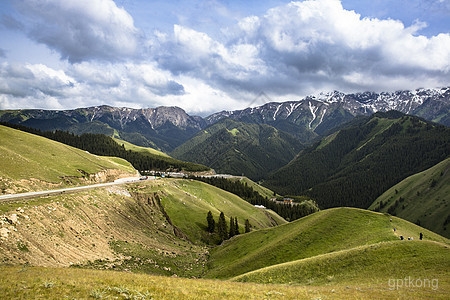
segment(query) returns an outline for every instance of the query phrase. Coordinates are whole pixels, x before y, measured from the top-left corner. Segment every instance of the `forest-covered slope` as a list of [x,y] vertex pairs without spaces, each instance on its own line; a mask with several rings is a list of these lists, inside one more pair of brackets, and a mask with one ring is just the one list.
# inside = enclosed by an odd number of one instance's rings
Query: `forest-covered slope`
[[244,175],[253,179],[259,179],[269,172],[279,168],[289,162],[302,147],[301,143],[295,138],[288,134],[276,129],[270,125],[253,124],[249,124],[228,119],[223,119],[202,131],[185,143],[174,150],[171,154],[174,157],[182,160],[194,162],[209,166],[219,173],[224,173],[236,175]]
[[446,158],[450,155],[450,129],[444,126],[426,121],[417,117],[410,116],[397,112],[375,113],[370,117],[364,117],[352,120],[347,126],[324,138],[313,146],[301,152],[291,163],[277,171],[265,182],[266,186],[280,194],[305,194],[315,198],[321,208],[341,206],[351,206],[365,208],[369,207],[374,200],[390,187],[407,177],[431,167]]

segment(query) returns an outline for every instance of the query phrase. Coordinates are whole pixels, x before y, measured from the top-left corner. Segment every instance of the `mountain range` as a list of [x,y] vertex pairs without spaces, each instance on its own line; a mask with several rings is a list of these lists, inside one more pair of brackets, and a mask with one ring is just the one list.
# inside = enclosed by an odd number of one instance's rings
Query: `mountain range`
[[422,117],[428,120],[450,126],[450,87],[435,89],[420,89],[412,91],[404,91],[377,93],[370,92],[351,94],[346,94],[339,92],[323,93],[306,97],[298,101],[291,101],[280,103],[271,102],[261,106],[239,110],[218,112],[204,118],[197,116],[190,116],[183,109],[176,107],[164,107],[137,109],[120,107],[100,106],[70,110],[41,110],[37,109],[23,110],[6,110],[0,111],[0,121],[13,123],[45,130],[67,130],[77,134],[88,133],[101,133],[128,141],[136,145],[152,147],[167,152],[171,152],[202,130],[224,118],[228,118],[247,123],[265,124],[292,135],[302,144],[309,143],[319,136],[359,115],[370,115],[375,112],[394,110]]

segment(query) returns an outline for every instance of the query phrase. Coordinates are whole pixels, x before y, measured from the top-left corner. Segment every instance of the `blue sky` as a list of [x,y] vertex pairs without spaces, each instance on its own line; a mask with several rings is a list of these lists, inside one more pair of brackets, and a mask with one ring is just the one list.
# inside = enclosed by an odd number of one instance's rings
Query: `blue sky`
[[181,0],[168,1],[104,0],[9,0],[0,2],[0,109],[25,108],[65,109],[106,104],[114,106],[136,107],[180,106],[190,113],[204,115],[221,110],[239,109],[248,105],[262,91],[275,101],[298,100],[309,94],[339,90],[344,92],[375,91],[441,87],[450,85],[450,0],[310,0],[306,1],[254,0],[243,1]]

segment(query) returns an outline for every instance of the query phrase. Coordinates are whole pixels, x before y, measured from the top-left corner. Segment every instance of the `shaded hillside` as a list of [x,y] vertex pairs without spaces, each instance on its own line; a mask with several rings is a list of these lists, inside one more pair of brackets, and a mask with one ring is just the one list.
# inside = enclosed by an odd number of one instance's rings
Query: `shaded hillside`
[[390,187],[412,174],[425,170],[446,158],[450,155],[450,129],[441,125],[425,121],[416,117],[404,115],[398,112],[378,113],[372,116],[353,120],[350,125],[324,138],[317,144],[301,152],[291,163],[275,172],[265,183],[266,186],[280,194],[305,194],[316,199],[321,208],[341,206],[350,206],[366,208],[379,196]]
[[0,125],[0,156],[1,160],[0,169],[0,183],[1,193],[14,193],[41,190],[62,186],[86,183],[112,181],[120,177],[136,176],[137,172],[127,161],[114,157],[97,156],[76,148],[39,136]]
[[351,208],[334,208],[318,212],[290,223],[273,228],[255,231],[232,239],[211,251],[211,255],[208,264],[207,277],[216,278],[229,278],[255,270],[274,265],[324,254],[382,242],[399,240],[399,236],[419,238],[419,233],[423,232],[427,240],[431,240],[448,243],[447,239],[402,219],[364,210]]
[[384,212],[388,212],[415,223],[444,236],[450,238],[450,214],[448,206],[450,198],[450,158],[447,159],[432,167],[424,171],[409,177],[392,187],[375,200],[368,209]]
[[173,151],[171,155],[176,158],[187,161],[190,161],[206,165],[214,169],[218,173],[223,173],[237,175],[244,175],[253,179],[259,179],[269,172],[274,170],[289,162],[302,147],[299,141],[291,136],[268,125],[249,124],[228,119],[224,119],[200,132],[191,139]]

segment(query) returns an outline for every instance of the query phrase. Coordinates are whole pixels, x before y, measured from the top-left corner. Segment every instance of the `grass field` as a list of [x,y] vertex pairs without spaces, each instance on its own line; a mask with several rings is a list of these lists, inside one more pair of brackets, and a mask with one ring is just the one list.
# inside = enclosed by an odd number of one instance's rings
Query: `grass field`
[[190,279],[126,273],[122,272],[91,270],[84,270],[69,268],[48,268],[0,266],[0,291],[3,299],[148,299],[369,299],[431,299],[448,299],[448,285],[440,282],[438,289],[419,287],[408,287],[390,288],[388,281],[370,285],[338,284],[311,286],[268,285],[214,280]]
[[7,190],[7,181],[12,181],[27,180],[32,178],[51,183],[64,183],[63,177],[81,178],[87,174],[94,174],[101,171],[114,169],[129,176],[134,176],[137,172],[129,163],[122,159],[118,158],[103,157],[90,154],[84,151],[38,136],[3,126],[0,126],[0,173],[2,188]]
[[447,239],[411,223],[398,218],[359,209],[349,208],[335,208],[318,212],[290,223],[273,228],[265,229],[237,237],[212,250],[206,276],[212,278],[229,278],[262,268],[286,262],[312,257],[319,255],[382,242],[399,240],[399,235],[419,239],[419,233],[423,232],[425,239],[444,243],[448,243]]
[[135,145],[123,140],[116,138],[112,138],[120,145],[124,145],[125,149],[130,150],[137,152],[146,152],[151,154],[156,155],[167,157],[171,157],[169,155],[165,154],[165,153],[149,147],[143,147]]
[[429,169],[414,175],[410,176],[388,190],[375,200],[369,209],[374,210],[378,207],[381,201],[386,205],[380,211],[385,212],[395,205],[397,206],[394,211],[395,215],[412,222],[417,223],[424,227],[447,237],[450,237],[450,222],[445,224],[446,219],[450,217],[449,209],[450,191],[450,158],[447,159]]

